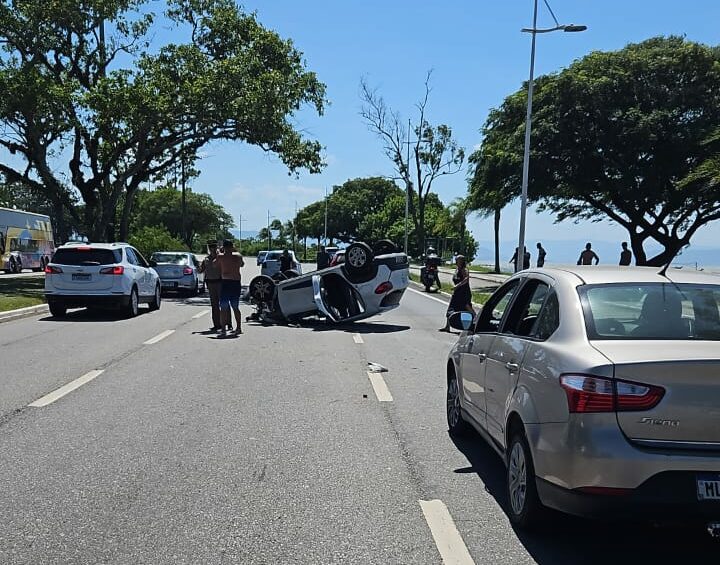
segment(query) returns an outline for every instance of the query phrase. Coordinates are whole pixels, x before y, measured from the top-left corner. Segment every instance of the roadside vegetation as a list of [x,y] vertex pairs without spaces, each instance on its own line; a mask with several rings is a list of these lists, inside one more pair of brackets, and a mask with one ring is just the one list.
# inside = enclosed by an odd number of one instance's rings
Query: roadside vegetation
[[37,305],[45,303],[44,294],[44,276],[5,277],[0,274],[0,312]]

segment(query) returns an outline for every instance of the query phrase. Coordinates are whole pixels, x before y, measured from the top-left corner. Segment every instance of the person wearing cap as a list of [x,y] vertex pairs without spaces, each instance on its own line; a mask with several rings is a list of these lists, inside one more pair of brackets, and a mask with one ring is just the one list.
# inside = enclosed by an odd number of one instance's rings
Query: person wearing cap
[[199,271],[204,274],[204,279],[210,298],[211,309],[213,326],[209,330],[213,332],[221,330],[221,316],[219,304],[221,287],[221,276],[219,263],[217,261],[218,255],[217,240],[207,240],[207,246],[208,254],[200,264]]
[[221,282],[220,302],[221,316],[221,336],[226,336],[226,327],[231,325],[231,307],[235,314],[236,326],[234,334],[237,335],[242,333],[241,324],[241,313],[239,309],[239,301],[241,293],[241,273],[240,269],[244,266],[244,260],[241,254],[235,252],[233,240],[224,239],[222,253],[217,260],[220,266]]

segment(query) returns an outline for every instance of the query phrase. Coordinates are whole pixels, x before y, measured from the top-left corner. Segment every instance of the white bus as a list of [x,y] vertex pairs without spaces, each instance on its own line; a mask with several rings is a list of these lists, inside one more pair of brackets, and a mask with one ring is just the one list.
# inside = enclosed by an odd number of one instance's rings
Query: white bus
[[42,270],[52,257],[55,248],[52,228],[50,218],[46,215],[0,207],[0,269],[8,273],[18,273],[25,269]]

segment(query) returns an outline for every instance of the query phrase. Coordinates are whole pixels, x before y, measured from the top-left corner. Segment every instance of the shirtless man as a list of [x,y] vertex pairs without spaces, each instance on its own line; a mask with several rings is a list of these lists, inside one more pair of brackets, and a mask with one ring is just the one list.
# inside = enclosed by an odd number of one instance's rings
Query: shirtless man
[[218,256],[217,261],[219,263],[222,282],[220,299],[221,317],[222,328],[220,334],[221,338],[226,335],[226,327],[231,325],[231,307],[235,314],[236,328],[233,333],[237,335],[242,333],[241,324],[241,314],[239,308],[239,300],[241,292],[241,275],[240,268],[244,266],[244,258],[238,253],[234,253],[234,248],[233,241],[227,239],[223,241],[223,247],[222,254]]

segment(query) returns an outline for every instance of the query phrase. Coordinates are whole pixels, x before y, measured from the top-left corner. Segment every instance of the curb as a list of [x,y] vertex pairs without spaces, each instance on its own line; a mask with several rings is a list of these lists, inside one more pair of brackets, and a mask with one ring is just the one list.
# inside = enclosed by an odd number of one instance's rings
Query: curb
[[[442,290],[431,293],[424,293],[427,294],[432,294],[436,295],[439,294],[444,296],[450,299],[452,296],[452,294]],[[420,289],[424,289],[424,286],[420,283],[415,281],[409,280],[410,283],[416,286]],[[483,304],[472,302],[473,307],[482,308]],[[448,302],[449,304],[449,299]]]
[[49,312],[49,308],[47,304],[42,304],[33,306],[2,312],[0,312],[0,323],[7,322],[35,315]]

